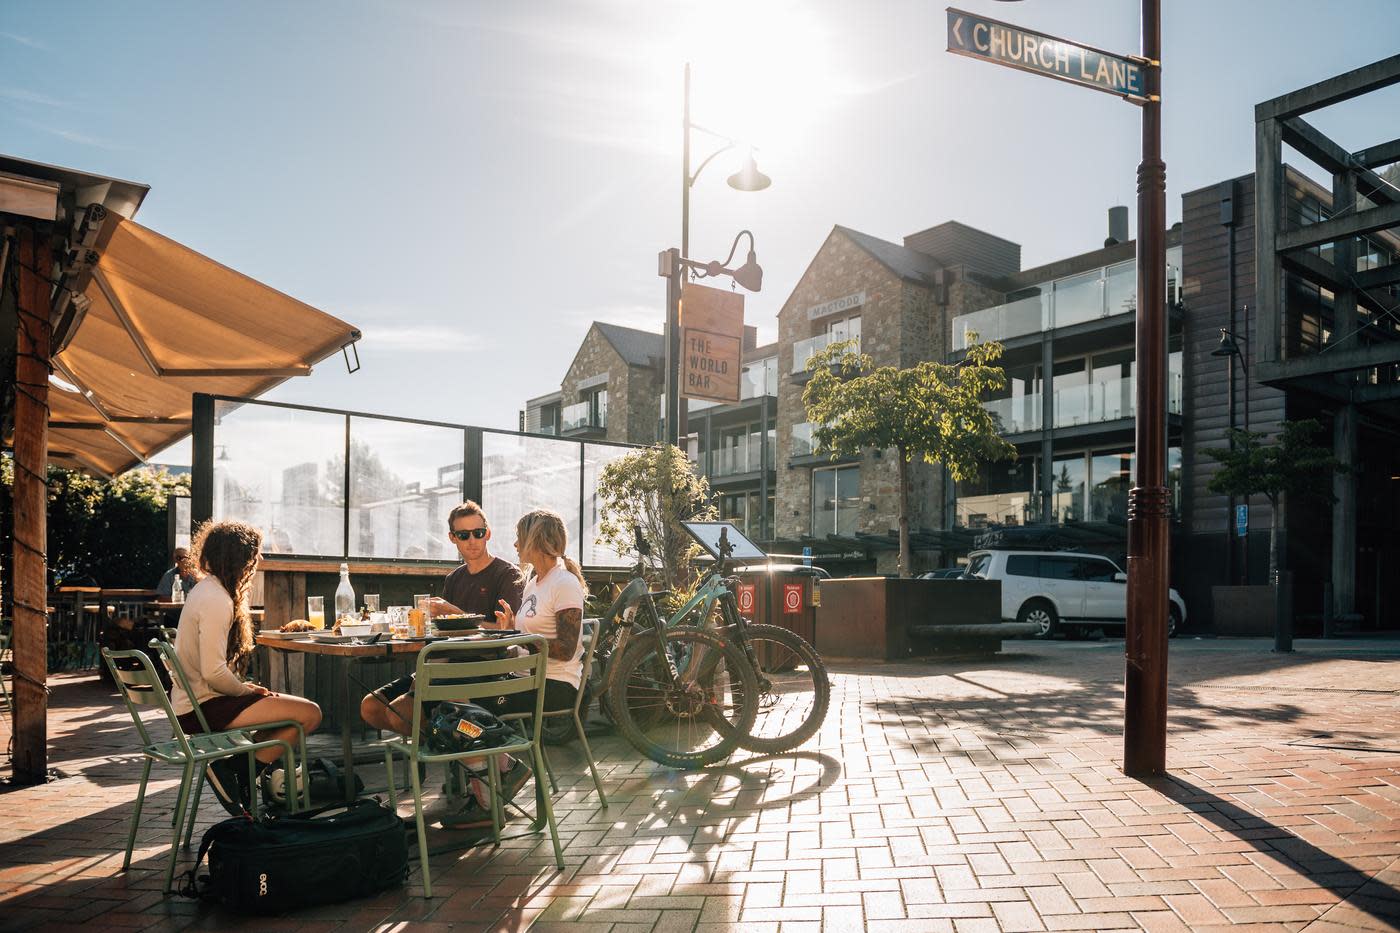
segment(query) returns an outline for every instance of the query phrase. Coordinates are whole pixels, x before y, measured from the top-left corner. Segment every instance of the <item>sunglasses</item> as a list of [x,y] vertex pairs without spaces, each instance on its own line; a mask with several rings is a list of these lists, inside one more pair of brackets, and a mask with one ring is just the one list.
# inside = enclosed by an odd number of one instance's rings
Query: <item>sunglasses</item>
[[458,541],[466,541],[471,538],[484,539],[488,533],[488,529],[484,527],[472,529],[452,530],[449,534]]

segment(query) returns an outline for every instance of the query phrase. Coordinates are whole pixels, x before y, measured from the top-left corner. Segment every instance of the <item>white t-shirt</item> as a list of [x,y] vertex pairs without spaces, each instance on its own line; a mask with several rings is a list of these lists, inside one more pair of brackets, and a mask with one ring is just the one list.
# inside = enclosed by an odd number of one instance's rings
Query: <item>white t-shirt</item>
[[[525,584],[521,604],[516,616],[516,627],[524,633],[543,635],[552,641],[558,637],[556,617],[558,612],[568,609],[583,609],[585,596],[583,584],[565,567],[562,558],[543,579],[534,574]],[[583,646],[581,633],[570,660],[563,661],[548,657],[546,674],[548,678],[568,683],[577,689],[581,683]]]

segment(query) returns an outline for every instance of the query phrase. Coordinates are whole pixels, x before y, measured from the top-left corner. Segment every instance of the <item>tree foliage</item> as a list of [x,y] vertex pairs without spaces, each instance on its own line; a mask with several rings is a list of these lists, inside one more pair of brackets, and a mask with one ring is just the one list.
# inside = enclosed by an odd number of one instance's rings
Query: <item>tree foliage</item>
[[973,478],[983,463],[1015,457],[1015,448],[1001,436],[998,421],[983,405],[983,399],[1006,386],[1005,370],[995,364],[1003,352],[999,342],[979,343],[973,334],[964,360],[954,365],[925,360],[909,368],[876,367],[870,356],[853,351],[852,341],[831,344],[808,363],[812,375],[802,395],[808,416],[816,426],[813,433],[818,451],[832,456],[859,457],[868,449],[896,450],[900,476],[899,534],[901,576],[912,573],[908,523],[908,464],[917,461],[944,465],[955,482]]
[[1333,472],[1344,472],[1347,468],[1332,456],[1330,448],[1316,444],[1315,440],[1321,431],[1321,423],[1312,419],[1282,422],[1279,440],[1270,444],[1264,432],[1232,430],[1233,448],[1206,448],[1202,453],[1221,464],[1207,486],[1215,494],[1243,497],[1259,494],[1266,496],[1276,509],[1283,494],[1333,500],[1330,479]]
[[[174,476],[162,468],[137,468],[108,481],[50,465],[47,472],[47,560],[55,581],[86,579],[104,586],[153,586],[169,564],[167,496],[189,494],[189,476]],[[5,457],[0,475],[3,488],[0,506],[7,514],[12,507],[12,463]],[[3,527],[11,529],[10,514],[4,515]]]
[[599,477],[598,492],[600,519],[598,541],[623,555],[637,556],[634,529],[639,528],[662,572],[667,589],[682,590],[695,578],[694,563],[702,551],[680,524],[687,520],[714,520],[717,516],[706,479],[695,474],[690,462],[676,446],[656,445],[634,451],[604,466]]
[[1266,433],[1232,429],[1233,448],[1206,448],[1202,452],[1221,465],[1206,487],[1213,493],[1247,499],[1253,495],[1264,495],[1271,504],[1270,556],[1269,571],[1271,580],[1277,579],[1279,564],[1279,504],[1282,496],[1320,499],[1329,503],[1335,501],[1330,480],[1334,473],[1347,471],[1348,467],[1332,456],[1331,449],[1314,443],[1321,430],[1320,422],[1312,419],[1282,422],[1280,434],[1276,442],[1268,443]]

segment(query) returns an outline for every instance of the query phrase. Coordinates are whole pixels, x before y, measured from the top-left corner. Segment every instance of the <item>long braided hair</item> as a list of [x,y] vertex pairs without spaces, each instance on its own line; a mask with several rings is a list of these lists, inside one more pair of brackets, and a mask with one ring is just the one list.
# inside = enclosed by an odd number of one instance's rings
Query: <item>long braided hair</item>
[[226,658],[231,669],[240,673],[254,646],[254,635],[249,609],[249,593],[261,550],[262,536],[258,529],[246,523],[237,521],[206,522],[196,533],[191,545],[191,564],[199,568],[201,573],[216,578],[233,601],[234,610],[233,621],[229,631]]

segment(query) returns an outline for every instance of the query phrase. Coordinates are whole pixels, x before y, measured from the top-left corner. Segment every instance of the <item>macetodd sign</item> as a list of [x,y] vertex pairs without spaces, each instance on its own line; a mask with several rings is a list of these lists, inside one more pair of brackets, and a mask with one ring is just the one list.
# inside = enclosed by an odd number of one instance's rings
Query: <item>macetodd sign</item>
[[686,397],[719,402],[735,402],[740,400],[740,387],[744,300],[741,294],[703,286],[687,282],[683,287],[680,316],[682,344],[680,394]]

